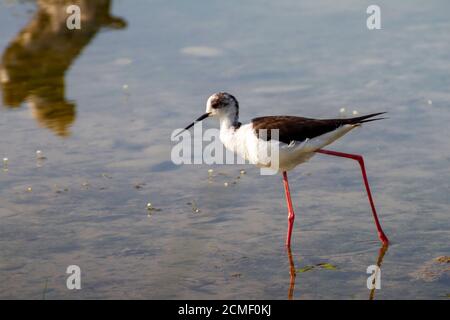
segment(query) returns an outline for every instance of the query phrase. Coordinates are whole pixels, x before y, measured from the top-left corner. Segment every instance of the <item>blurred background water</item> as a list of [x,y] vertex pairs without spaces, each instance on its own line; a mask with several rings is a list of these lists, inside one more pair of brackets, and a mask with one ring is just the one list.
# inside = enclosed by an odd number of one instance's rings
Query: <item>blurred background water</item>
[[[0,174],[0,298],[52,299],[171,298],[287,299],[290,288],[294,299],[368,299],[371,293],[366,286],[367,266],[382,262],[381,290],[375,291],[374,299],[448,299],[450,293],[449,264],[435,258],[449,255],[450,124],[450,26],[448,1],[376,1],[381,8],[382,30],[369,31],[366,26],[366,9],[373,1],[216,1],[127,1],[123,0],[25,1],[0,1],[0,158],[7,158]],[[334,144],[331,149],[364,155],[375,199],[383,227],[392,243],[386,253],[381,251],[356,162],[320,156],[290,172],[291,191],[297,215],[292,252],[292,266],[284,246],[287,213],[280,176],[259,176],[259,170],[247,165],[173,165],[170,160],[172,130],[184,126],[204,111],[207,96],[216,91],[230,91],[240,100],[242,121],[267,114],[288,114],[323,118],[340,116],[339,109],[345,108],[347,114],[389,111],[389,119],[362,127]],[[80,5],[82,13],[82,30],[68,31],[65,25],[67,3]],[[82,290],[66,289],[66,267],[75,264],[82,270]],[[297,269],[296,279],[290,277],[291,268]],[[206,127],[217,127],[213,120]],[[146,210],[150,201],[154,210]]]

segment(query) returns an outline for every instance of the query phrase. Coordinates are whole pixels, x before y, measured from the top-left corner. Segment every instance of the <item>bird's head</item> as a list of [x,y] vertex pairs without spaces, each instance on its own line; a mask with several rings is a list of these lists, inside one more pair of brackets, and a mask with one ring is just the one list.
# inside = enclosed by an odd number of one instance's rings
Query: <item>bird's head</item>
[[238,118],[239,108],[239,104],[236,98],[232,95],[228,93],[223,92],[219,92],[212,95],[208,98],[206,105],[206,113],[211,117],[219,118],[225,117]]
[[206,105],[206,112],[189,125],[182,131],[180,131],[177,135],[186,130],[192,127],[195,123],[203,120],[209,117],[213,117],[219,119],[230,119],[231,123],[238,123],[239,104],[236,98],[232,95],[228,93],[223,92],[219,92],[212,95],[208,99]]

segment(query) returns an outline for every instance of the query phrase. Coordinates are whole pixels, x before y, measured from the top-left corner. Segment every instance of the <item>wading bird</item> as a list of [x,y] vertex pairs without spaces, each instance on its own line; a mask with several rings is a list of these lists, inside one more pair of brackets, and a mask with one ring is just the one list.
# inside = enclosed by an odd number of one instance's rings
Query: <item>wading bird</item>
[[[220,139],[226,148],[238,154],[251,163],[261,167],[273,167],[276,162],[275,170],[282,173],[288,211],[288,227],[286,239],[286,246],[290,248],[292,231],[295,217],[290,194],[287,171],[308,160],[317,153],[356,160],[359,164],[378,233],[379,238],[384,245],[388,245],[388,240],[381,227],[377,214],[368,181],[363,158],[361,155],[345,153],[322,149],[350,131],[364,123],[384,119],[375,117],[380,115],[384,112],[346,119],[315,119],[293,116],[269,116],[254,118],[249,124],[240,124],[239,119],[239,103],[233,95],[223,92],[212,94],[208,99],[205,113],[177,134],[189,129],[196,123],[210,117],[218,119],[220,123]],[[277,149],[278,158],[274,162],[272,157],[267,155],[266,150],[271,149],[274,144]]]

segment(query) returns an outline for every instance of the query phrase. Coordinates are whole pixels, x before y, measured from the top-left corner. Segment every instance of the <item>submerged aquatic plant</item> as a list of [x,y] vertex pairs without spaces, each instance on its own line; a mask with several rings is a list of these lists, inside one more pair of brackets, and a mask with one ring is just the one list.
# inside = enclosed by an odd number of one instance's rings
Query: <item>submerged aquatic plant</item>
[[319,263],[315,265],[309,265],[302,268],[296,270],[296,272],[301,273],[302,273],[313,270],[319,268],[327,270],[337,270],[337,268],[336,266],[329,263]]

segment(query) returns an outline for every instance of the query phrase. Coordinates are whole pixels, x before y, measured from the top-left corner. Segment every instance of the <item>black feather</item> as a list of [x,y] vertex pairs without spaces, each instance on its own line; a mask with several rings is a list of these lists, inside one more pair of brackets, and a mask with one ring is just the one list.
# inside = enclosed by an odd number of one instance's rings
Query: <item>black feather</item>
[[[333,131],[342,126],[348,124],[358,125],[367,122],[384,119],[383,118],[369,119],[370,118],[386,113],[384,112],[380,112],[358,117],[343,119],[315,119],[292,116],[269,116],[256,118],[252,120],[253,127],[258,137],[267,140],[271,140],[271,129],[279,129],[279,141],[283,142],[288,144],[293,141],[304,141],[324,134]],[[265,130],[266,130],[265,134],[260,135],[260,130]]]

